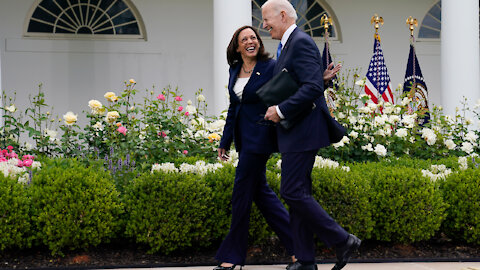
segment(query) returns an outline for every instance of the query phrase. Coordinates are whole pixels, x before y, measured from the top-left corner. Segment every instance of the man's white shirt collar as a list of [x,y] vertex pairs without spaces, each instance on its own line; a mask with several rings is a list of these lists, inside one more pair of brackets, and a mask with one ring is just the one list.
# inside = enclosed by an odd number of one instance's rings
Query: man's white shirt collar
[[285,32],[283,35],[281,40],[282,48],[283,49],[285,45],[288,40],[288,39],[291,34],[295,29],[297,26],[296,24],[292,24]]

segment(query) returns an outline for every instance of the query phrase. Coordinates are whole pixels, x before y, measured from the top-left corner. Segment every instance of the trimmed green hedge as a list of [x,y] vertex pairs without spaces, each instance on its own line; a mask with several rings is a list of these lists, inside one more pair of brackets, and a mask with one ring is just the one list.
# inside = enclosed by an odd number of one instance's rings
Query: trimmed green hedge
[[118,235],[120,222],[119,217],[124,208],[120,202],[119,193],[115,188],[112,178],[100,166],[85,167],[79,161],[66,159],[55,159],[42,162],[42,169],[36,173],[28,190],[32,206],[31,210],[33,222],[35,229],[35,239],[49,248],[53,254],[61,254],[63,249],[67,248],[71,249],[86,248],[107,242]]
[[447,218],[443,224],[443,231],[450,237],[471,243],[480,244],[480,169],[468,169],[457,174],[452,174],[442,183],[441,188],[445,200],[450,206],[447,212]]
[[313,194],[320,204],[329,214],[333,218],[343,227],[349,232],[354,234],[363,239],[369,239],[375,224],[372,218],[373,205],[370,203],[369,198],[371,194],[371,190],[369,180],[360,172],[354,171],[348,172],[342,169],[325,169],[314,169],[312,173],[312,182]]
[[135,179],[131,185],[126,188],[125,201],[127,215],[126,220],[126,235],[134,239],[139,243],[147,244],[152,252],[161,252],[167,254],[173,251],[193,246],[204,246],[208,244],[209,231],[211,227],[206,225],[213,207],[211,195],[212,191],[203,178],[191,174],[157,173],[152,174],[146,173]]
[[443,201],[442,195],[438,190],[438,185],[425,177],[423,177],[421,171],[413,168],[393,166],[385,166],[380,163],[370,163],[357,166],[353,169],[359,170],[369,179],[372,191],[370,200],[372,205],[375,226],[373,230],[373,237],[378,240],[405,243],[410,243],[431,238],[439,229],[441,224],[445,217],[446,204]]
[[[130,174],[131,178],[125,177],[121,187],[115,186],[115,177],[105,171],[101,164],[96,162],[87,163],[69,159],[42,159],[42,169],[34,173],[33,180],[30,185],[24,185],[0,175],[0,250],[47,246],[53,254],[62,254],[62,250],[69,249],[87,248],[111,241],[129,241],[148,246],[151,252],[169,253],[188,248],[216,248],[228,232],[231,218],[231,197],[236,167],[226,164],[221,168],[203,175],[174,173],[156,173]],[[448,158],[434,161],[414,160],[405,158],[365,164],[347,164],[351,170],[313,168],[312,177],[313,195],[327,212],[345,228],[365,240],[372,239],[397,243],[409,243],[429,239],[437,233],[442,232],[455,239],[480,244],[480,170],[469,161],[470,170],[458,171],[458,158]],[[253,205],[250,224],[249,239],[251,244],[269,245],[276,236],[268,226],[257,208]],[[421,170],[430,168],[433,163],[446,165],[454,171],[446,180],[433,181],[423,176]],[[271,158],[267,166],[267,180],[272,189],[278,193],[280,186],[279,170],[276,165],[278,158]]]
[[26,189],[24,185],[11,178],[5,177],[0,171],[0,250],[4,250],[8,248],[22,248],[31,246],[31,220],[29,211],[30,207],[29,200],[26,194]]

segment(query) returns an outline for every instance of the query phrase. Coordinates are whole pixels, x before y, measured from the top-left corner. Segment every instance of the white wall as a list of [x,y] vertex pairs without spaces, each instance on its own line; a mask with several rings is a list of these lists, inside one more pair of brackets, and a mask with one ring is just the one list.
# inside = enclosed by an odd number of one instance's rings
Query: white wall
[[[134,78],[138,81],[138,89],[150,89],[154,84],[158,91],[167,85],[178,86],[187,99],[192,99],[195,91],[199,88],[204,88],[207,99],[213,101],[213,0],[133,0],[145,23],[148,41],[100,41],[44,40],[22,38],[24,19],[34,0],[0,0],[0,53],[2,77],[1,82],[2,88],[10,92],[16,91],[18,107],[28,104],[28,94],[36,93],[36,88],[39,83],[43,83],[47,98],[47,102],[55,107],[55,113],[61,116],[69,109],[82,116],[82,110],[87,110],[87,102],[91,99],[103,100],[103,94],[107,91],[121,92],[123,81]],[[324,0],[330,5],[338,19],[341,27],[343,40],[332,42],[331,47],[333,58],[344,63],[344,69],[361,68],[361,76],[365,75],[372,54],[374,29],[369,19],[376,13],[384,18],[385,23],[380,29],[385,60],[394,88],[403,82],[409,48],[409,31],[405,24],[406,17],[412,16],[421,21],[436,0]],[[440,87],[440,41],[418,41],[416,45],[418,58],[427,84],[431,103],[441,104]],[[269,52],[275,53],[278,42],[266,37],[265,44]],[[323,50],[323,39],[318,39],[319,48]]]
[[[36,93],[37,85],[41,83],[46,94],[47,103],[54,106],[54,113],[61,116],[69,110],[82,116],[82,110],[88,111],[87,103],[91,98],[104,102],[103,94],[108,91],[121,92],[125,80],[136,78],[138,90],[151,89],[154,84],[158,92],[167,85],[177,86],[187,99],[192,99],[194,92],[200,88],[205,89],[205,97],[209,98],[212,85],[212,54],[213,19],[212,0],[139,0],[133,1],[143,18],[146,26],[148,41],[130,41],[43,40],[22,38],[24,19],[34,0],[0,0],[0,33],[2,60],[2,87],[11,93],[17,92],[17,107],[24,108],[28,103],[28,95]],[[81,123],[86,119],[80,119]]]

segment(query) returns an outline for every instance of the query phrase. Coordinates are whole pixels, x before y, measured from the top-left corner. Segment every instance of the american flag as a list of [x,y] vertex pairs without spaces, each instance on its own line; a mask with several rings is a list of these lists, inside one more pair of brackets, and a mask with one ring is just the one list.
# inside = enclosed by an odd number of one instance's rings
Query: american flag
[[394,103],[394,98],[392,92],[392,87],[390,82],[390,78],[384,60],[383,52],[381,48],[380,41],[378,36],[376,36],[374,43],[373,55],[370,61],[369,67],[366,76],[365,91],[371,98],[374,103],[378,103],[380,97],[386,102]]

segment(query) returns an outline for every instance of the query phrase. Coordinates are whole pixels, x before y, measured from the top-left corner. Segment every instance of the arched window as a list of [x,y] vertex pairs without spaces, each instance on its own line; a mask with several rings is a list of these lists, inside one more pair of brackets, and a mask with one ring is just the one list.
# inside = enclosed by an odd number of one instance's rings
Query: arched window
[[[427,13],[423,19],[418,34],[418,38],[433,39],[440,39],[441,33],[441,1],[437,1]],[[480,8],[480,2],[479,5]]]
[[438,1],[427,13],[423,19],[419,30],[418,37],[419,38],[439,39],[440,38],[441,26],[441,1]]
[[[329,33],[329,37],[333,39],[339,39],[337,21],[333,14],[333,12],[328,8],[326,3],[320,4],[320,0],[292,0],[290,1],[296,10],[298,17],[296,24],[301,29],[312,37],[324,37],[324,29],[320,22],[322,16],[325,14],[333,20],[333,24],[330,28]],[[262,20],[261,7],[267,0],[252,0],[252,25],[258,29],[261,36],[269,37],[270,36],[268,32],[262,28]]]
[[140,15],[135,7],[129,0],[36,0],[30,11],[25,24],[24,31],[24,36],[29,37],[69,38],[108,39],[146,39],[145,28]]

